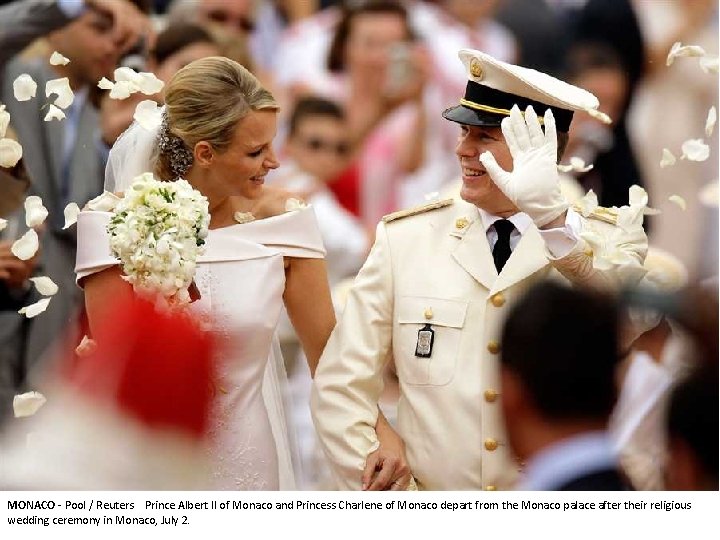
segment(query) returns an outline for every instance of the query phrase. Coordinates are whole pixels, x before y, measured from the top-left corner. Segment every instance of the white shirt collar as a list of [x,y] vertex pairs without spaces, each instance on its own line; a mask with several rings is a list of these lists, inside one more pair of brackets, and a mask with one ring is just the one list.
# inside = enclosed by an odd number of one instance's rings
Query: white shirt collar
[[532,220],[526,213],[518,212],[508,218],[504,218],[490,213],[481,208],[477,207],[486,234],[489,228],[498,220],[503,219],[507,219],[512,222],[515,227],[521,235],[524,234],[528,227],[532,224]]
[[618,466],[617,457],[613,449],[611,441],[606,431],[595,431],[574,436],[547,447],[536,455],[529,461],[524,478],[516,489],[529,491],[534,490],[547,491],[556,489],[579,476]]

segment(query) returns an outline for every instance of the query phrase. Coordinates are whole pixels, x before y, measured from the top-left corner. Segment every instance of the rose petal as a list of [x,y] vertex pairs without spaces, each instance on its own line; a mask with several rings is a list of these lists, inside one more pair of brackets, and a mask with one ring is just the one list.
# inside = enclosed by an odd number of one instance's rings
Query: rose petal
[[71,62],[69,59],[58,52],[54,51],[50,57],[49,62],[50,64],[55,66],[60,65],[66,65]]
[[59,108],[53,104],[50,104],[48,111],[43,120],[47,122],[53,120],[62,120],[66,118],[65,114],[62,109]]
[[34,283],[35,287],[40,294],[44,296],[51,296],[57,293],[59,289],[52,279],[46,276],[39,277],[34,277],[29,279]]
[[647,192],[645,189],[638,185],[632,185],[629,189],[629,196],[628,198],[630,206],[636,206],[640,205],[645,206],[647,205],[649,200]]
[[4,138],[0,140],[0,167],[9,168],[13,168],[22,157],[22,146],[16,141],[12,139]]
[[115,69],[114,74],[114,78],[116,83],[121,81],[134,83],[136,86],[140,86],[142,78],[142,76],[134,70],[128,67],[123,66]]
[[586,109],[586,112],[592,117],[600,121],[605,124],[609,125],[612,123],[612,119],[606,114],[598,110],[594,109]]
[[120,100],[127,99],[134,91],[135,85],[128,81],[120,81],[115,83],[109,94],[109,98]]
[[44,222],[48,215],[48,210],[44,206],[42,200],[39,196],[28,196],[24,203],[26,218],[26,225],[31,228],[39,227]]
[[92,354],[97,348],[97,343],[86,335],[84,335],[80,343],[76,348],[75,351],[78,356],[86,356]]
[[70,86],[69,79],[66,77],[51,80],[46,83],[45,93],[48,98],[53,94],[58,95],[53,104],[62,109],[65,109],[71,105],[74,99],[74,94]]
[[5,105],[0,104],[0,138],[5,137],[6,132],[10,121],[10,115],[5,109]]
[[88,202],[87,205],[88,209],[95,211],[103,211],[108,212],[113,210],[122,199],[109,192],[103,192],[102,194]]
[[703,139],[692,139],[685,141],[682,145],[682,153],[681,159],[687,159],[691,161],[697,161],[699,162],[707,160],[709,156],[710,150],[709,146],[704,143]]
[[577,205],[580,209],[581,214],[585,217],[588,217],[598,206],[598,200],[597,196],[591,188],[583,198],[578,201]]
[[22,260],[27,260],[33,257],[39,248],[39,241],[37,233],[32,229],[30,229],[20,238],[14,242],[11,248],[11,252],[17,257]]
[[71,201],[64,209],[64,214],[65,222],[63,227],[63,231],[76,223],[78,215],[80,211],[79,206],[75,203]]
[[158,127],[162,121],[162,110],[155,101],[149,100],[145,100],[137,104],[133,118],[144,128],[151,131]]
[[156,77],[153,73],[145,72],[139,73],[139,81],[136,83],[143,94],[148,95],[152,95],[161,91],[164,86],[164,82]]
[[705,129],[705,133],[707,137],[711,137],[717,120],[717,109],[712,105],[708,112],[706,120]]
[[688,45],[684,46],[679,42],[674,43],[669,52],[666,61],[666,65],[669,66],[673,64],[675,58],[682,57],[702,57],[706,55],[705,51],[702,47],[695,45]]
[[37,84],[29,74],[22,74],[16,78],[13,83],[13,89],[14,95],[17,100],[22,102],[30,100],[36,96],[37,88]]
[[44,298],[28,306],[26,306],[17,311],[18,313],[27,317],[25,318],[33,318],[42,313],[46,310],[52,298]]
[[114,86],[113,82],[104,77],[102,77],[100,81],[99,81],[97,85],[100,89],[107,90],[112,90]]
[[669,149],[665,148],[664,147],[661,160],[660,167],[663,168],[674,165],[676,162],[676,158]]
[[13,399],[13,407],[14,417],[17,418],[26,417],[34,415],[47,401],[44,395],[35,391],[31,391],[23,394],[15,395]]
[[6,219],[0,218],[0,231],[4,230],[6,227],[8,222]]
[[686,210],[687,206],[686,202],[681,196],[677,195],[671,195],[668,199],[669,201],[674,203],[676,204],[684,211]]
[[707,55],[699,59],[699,64],[704,73],[709,73],[718,74],[720,70],[718,56]]

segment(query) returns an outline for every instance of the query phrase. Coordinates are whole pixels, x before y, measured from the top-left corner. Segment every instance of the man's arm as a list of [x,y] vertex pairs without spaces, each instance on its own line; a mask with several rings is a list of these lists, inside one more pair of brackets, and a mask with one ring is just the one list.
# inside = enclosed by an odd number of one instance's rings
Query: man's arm
[[378,402],[383,386],[383,370],[392,342],[393,298],[392,268],[385,225],[381,223],[377,229],[376,241],[366,262],[357,277],[348,297],[341,321],[333,332],[321,358],[315,376],[311,399],[311,409],[316,429],[340,489],[361,490],[361,479],[367,456],[378,448],[378,439],[375,430],[378,414]]

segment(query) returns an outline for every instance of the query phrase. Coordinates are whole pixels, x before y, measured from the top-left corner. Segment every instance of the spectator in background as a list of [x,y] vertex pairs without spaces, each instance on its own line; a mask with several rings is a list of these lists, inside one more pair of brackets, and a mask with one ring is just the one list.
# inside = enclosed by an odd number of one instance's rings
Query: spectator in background
[[619,361],[619,323],[616,305],[607,297],[549,282],[536,284],[512,309],[503,327],[500,350],[500,403],[505,416],[509,444],[518,459],[527,462],[524,477],[518,486],[519,490],[592,490],[596,491],[625,490],[629,487],[621,472],[606,429],[610,415],[616,400],[615,371]]

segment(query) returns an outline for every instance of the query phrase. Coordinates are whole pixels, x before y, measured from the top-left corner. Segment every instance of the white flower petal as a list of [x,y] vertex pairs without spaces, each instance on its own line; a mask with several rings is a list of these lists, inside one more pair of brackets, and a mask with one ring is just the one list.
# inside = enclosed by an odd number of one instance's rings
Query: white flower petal
[[97,85],[100,89],[107,90],[112,90],[114,86],[113,82],[104,77],[102,77],[100,81],[99,81]]
[[26,316],[26,318],[33,318],[42,313],[46,310],[52,298],[44,298],[28,306],[21,308],[18,313]]
[[36,277],[30,278],[30,281],[34,283],[35,287],[40,294],[44,296],[51,296],[57,293],[59,289],[52,279],[46,276],[42,276],[40,277]]
[[585,217],[588,217],[598,206],[598,200],[597,196],[592,189],[587,192],[585,196],[580,199],[577,203],[577,205],[580,209],[581,214]]
[[122,199],[109,192],[104,192],[87,203],[87,207],[91,210],[108,212],[114,210],[117,205]]
[[44,222],[48,215],[48,210],[44,206],[42,200],[39,196],[28,196],[24,203],[26,218],[26,224],[28,227],[35,228],[40,226]]
[[155,101],[149,100],[145,100],[137,104],[133,118],[144,128],[151,131],[158,127],[162,121],[162,110]]
[[15,395],[13,399],[13,409],[15,418],[28,417],[34,415],[47,401],[44,395],[35,391],[31,391],[23,394]]
[[13,89],[14,95],[17,100],[22,102],[30,100],[36,96],[37,88],[37,84],[29,74],[22,74],[16,78],[13,83]]
[[58,95],[53,104],[62,109],[65,109],[71,105],[74,99],[74,94],[70,86],[69,79],[66,77],[51,80],[46,83],[45,93],[48,98],[53,94]]
[[0,218],[0,231],[4,230],[6,227],[8,222],[6,219]]
[[84,335],[80,343],[76,348],[75,351],[78,356],[86,356],[93,353],[97,347],[97,343],[86,335]]
[[22,260],[27,260],[33,257],[39,248],[39,241],[37,233],[32,229],[30,229],[20,238],[14,242],[11,248],[11,252],[17,257]]
[[141,84],[142,76],[134,70],[128,67],[124,67],[115,68],[114,75],[115,83],[123,81],[126,82],[131,82],[138,86]]
[[139,81],[136,83],[143,94],[148,95],[152,95],[161,91],[164,86],[164,82],[156,77],[153,73],[145,72],[139,73]]
[[705,133],[707,137],[711,137],[717,120],[717,110],[713,105],[709,110],[706,120],[705,129]]
[[79,214],[80,210],[79,206],[75,203],[71,201],[64,209],[64,214],[65,222],[63,227],[63,231],[76,223],[78,214]]
[[586,109],[586,112],[592,117],[600,121],[605,124],[609,125],[612,123],[612,119],[606,114],[598,110],[594,109]]
[[704,143],[703,139],[691,139],[686,141],[682,145],[682,153],[681,159],[687,159],[691,161],[704,161],[708,159],[710,151],[710,149],[708,145]]
[[62,109],[59,108],[53,104],[50,104],[48,111],[43,120],[47,122],[53,120],[62,120],[66,118],[65,114]]
[[704,73],[709,73],[717,74],[720,73],[718,56],[707,55],[699,59],[699,64]]
[[5,105],[0,104],[0,138],[5,137],[6,132],[10,121],[10,115],[5,109]]
[[629,189],[629,196],[628,198],[630,206],[639,206],[637,205],[646,206],[649,200],[647,192],[645,189],[638,185],[632,185]]
[[120,81],[115,83],[109,94],[109,98],[120,100],[126,99],[134,92],[136,87],[132,82],[126,81]]
[[682,57],[704,57],[706,54],[705,50],[701,47],[696,45],[688,45],[684,46],[679,42],[674,43],[669,52],[666,61],[666,65],[669,66],[673,64],[675,58]]
[[668,199],[669,201],[674,203],[678,205],[683,211],[686,210],[687,206],[685,199],[678,195],[671,195]]
[[22,157],[22,146],[16,141],[12,139],[4,138],[0,140],[0,167],[11,168],[15,166]]
[[71,62],[69,59],[58,52],[54,51],[50,57],[49,62],[50,64],[55,66],[60,65],[66,65]]
[[660,168],[665,168],[674,165],[676,162],[676,158],[669,149],[665,148],[664,147],[660,164]]

